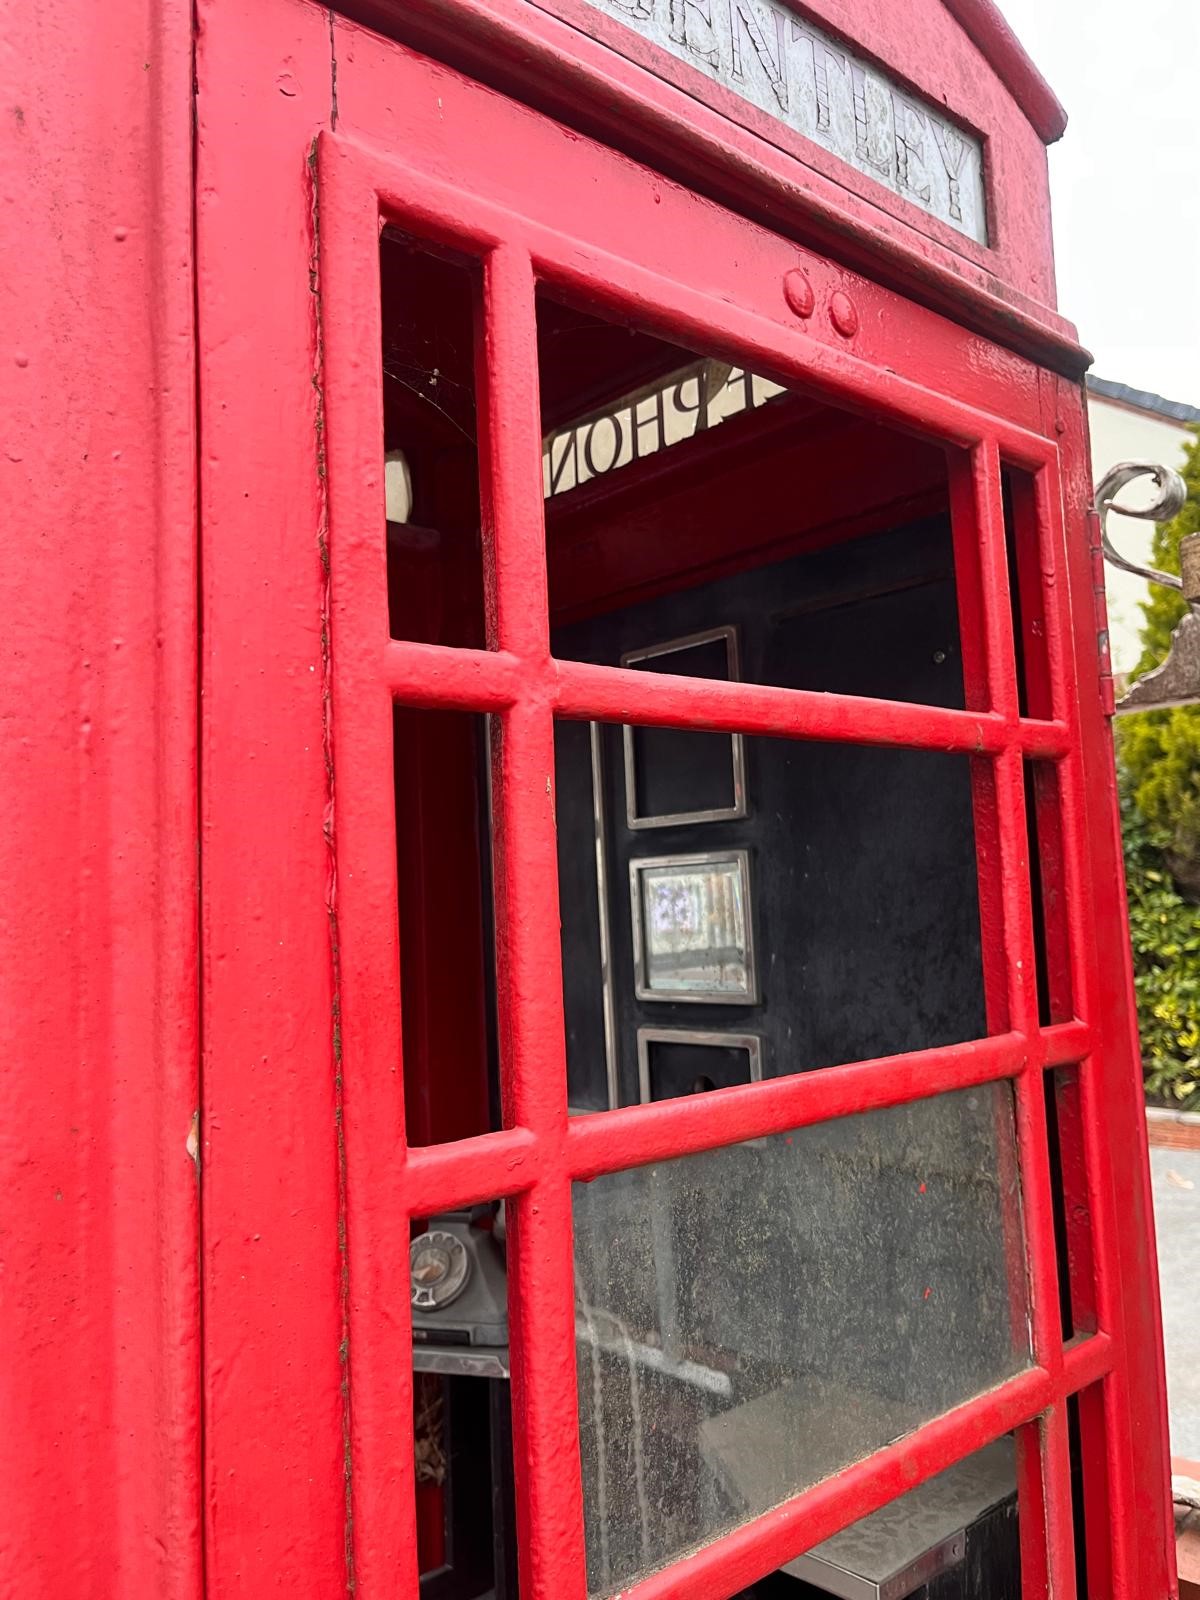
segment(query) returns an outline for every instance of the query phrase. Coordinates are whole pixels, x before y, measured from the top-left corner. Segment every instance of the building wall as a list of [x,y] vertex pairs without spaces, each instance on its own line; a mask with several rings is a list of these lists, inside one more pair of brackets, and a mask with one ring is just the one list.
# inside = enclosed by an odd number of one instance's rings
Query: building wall
[[[1088,398],[1094,481],[1098,481],[1116,462],[1144,459],[1181,469],[1186,446],[1195,435],[1181,422],[1091,393]],[[1142,622],[1142,606],[1150,587],[1146,581],[1106,563],[1106,588],[1114,674],[1129,673],[1141,654],[1139,632]],[[1150,562],[1154,523],[1114,514],[1109,518],[1109,530],[1115,545],[1127,557],[1144,565]],[[1130,486],[1122,495],[1123,503],[1149,505],[1156,491],[1148,480]]]

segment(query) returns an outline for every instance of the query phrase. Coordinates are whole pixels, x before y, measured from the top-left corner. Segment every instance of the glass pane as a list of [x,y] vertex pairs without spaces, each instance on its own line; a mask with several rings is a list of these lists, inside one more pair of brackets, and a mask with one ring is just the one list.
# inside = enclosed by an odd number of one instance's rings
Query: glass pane
[[614,1593],[1027,1366],[1030,1358],[1011,1089],[1003,1084],[943,1096],[601,1178],[575,1188],[576,1305],[582,1453],[590,1590],[599,1596]]

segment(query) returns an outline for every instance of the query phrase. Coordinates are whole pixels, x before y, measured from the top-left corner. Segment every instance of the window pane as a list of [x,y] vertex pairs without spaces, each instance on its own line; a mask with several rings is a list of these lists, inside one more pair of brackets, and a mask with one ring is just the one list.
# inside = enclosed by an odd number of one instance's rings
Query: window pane
[[1030,1359],[1011,1090],[1004,1084],[939,1097],[601,1178],[575,1187],[574,1209],[581,1434],[590,1589],[609,1595],[1022,1369]]

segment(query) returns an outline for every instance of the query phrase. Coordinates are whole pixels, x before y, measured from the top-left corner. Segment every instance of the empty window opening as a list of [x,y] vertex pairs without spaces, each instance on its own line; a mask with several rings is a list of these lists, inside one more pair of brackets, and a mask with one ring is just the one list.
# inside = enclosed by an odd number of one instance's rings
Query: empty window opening
[[415,710],[396,705],[393,716],[402,1043],[408,1141],[415,1145],[439,1143],[484,1133],[500,1125],[495,1015],[495,979],[491,876],[491,843],[486,716],[465,713]]
[[1006,466],[1002,480],[1009,591],[1017,676],[1019,714],[1046,720],[1053,716],[1046,605],[1043,572],[1044,562],[1034,480],[1029,474]]
[[[627,804],[630,751],[654,784],[654,764],[680,762],[673,746],[638,739],[644,730],[561,721],[556,726],[556,807],[569,1100],[577,1109],[600,1110],[678,1095],[700,1074],[722,1086],[961,1042],[986,1035],[981,920],[969,756],[748,736],[743,742],[746,804],[742,816],[686,814],[649,829],[630,825]],[[729,735],[705,734],[713,772],[730,769]],[[660,777],[663,788],[680,780],[669,770]]]
[[385,507],[387,534],[390,631],[394,638],[429,643],[481,647],[485,644],[474,364],[477,266],[447,253],[433,251],[389,226],[380,241]]
[[[620,661],[633,668],[961,707],[963,694],[946,454],[941,447],[857,416],[730,363],[689,352],[651,334],[543,295],[538,306],[547,556],[554,652],[559,656]],[[586,629],[569,626],[591,618],[617,632],[637,602],[658,607],[655,632],[631,631],[614,656],[594,656]],[[702,648],[718,629],[737,637],[737,659]],[[798,659],[787,641],[820,634],[822,647]],[[647,648],[691,639],[696,647],[655,656]],[[776,637],[769,641],[759,624],[770,618]]]
[[1039,1016],[1042,1026],[1066,1022],[1074,1015],[1071,956],[1067,922],[1066,871],[1058,768],[1051,762],[1025,762],[1025,802],[1028,834]]
[[494,1203],[426,1219],[414,1224],[410,1253],[414,1378],[414,1439],[419,1563],[422,1600],[517,1600],[517,1587],[506,1250],[505,1206]]

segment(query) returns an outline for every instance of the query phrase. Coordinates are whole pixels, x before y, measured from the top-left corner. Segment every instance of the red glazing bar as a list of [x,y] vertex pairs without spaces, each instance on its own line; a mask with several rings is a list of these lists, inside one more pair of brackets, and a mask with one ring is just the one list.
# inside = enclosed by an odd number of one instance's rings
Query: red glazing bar
[[1114,1593],[1113,1578],[1113,1537],[1110,1525],[1111,1507],[1107,1442],[1108,1430],[1105,1413],[1107,1383],[1099,1382],[1080,1388],[1077,1395],[1079,1448],[1084,1508],[1084,1540],[1088,1587],[1087,1600],[1110,1600]]
[[518,658],[506,652],[488,652],[390,640],[382,647],[382,678],[394,698],[413,707],[436,709],[458,709],[485,712],[502,710],[514,703],[520,690],[523,669]]
[[[965,707],[983,712],[992,708],[987,616],[974,461],[969,452],[948,450],[948,472]],[[994,1035],[1009,1029],[1010,1016],[1003,874],[997,801],[996,764],[989,756],[970,759],[984,989],[988,1033]],[[1029,1320],[1025,1231],[1018,1199],[1020,1192],[1019,1159],[1012,1140],[1014,1100],[1011,1095],[995,1103],[996,1149],[1002,1206],[1001,1221],[1008,1288],[1010,1333],[1015,1349],[1029,1350]],[[1034,1565],[1044,1548],[1044,1540],[1030,1542],[1023,1576],[1031,1594],[1047,1589],[1040,1566]],[[1026,1452],[1032,1440],[1034,1467],[1038,1466],[1036,1426],[1030,1425],[1017,1432],[1018,1473],[1030,1470]]]
[[[1047,594],[1055,588],[1056,564],[1052,541],[1040,537],[1036,479],[1011,467],[1007,474],[1011,511],[1012,569],[1017,575],[1020,646],[1027,708],[1037,717],[1050,717],[1062,704],[1061,686],[1057,698],[1050,657],[1061,660],[1062,641],[1058,630],[1051,626]],[[1031,804],[1032,839],[1037,876],[1035,913],[1040,919],[1045,990],[1043,1005],[1050,1022],[1061,1022],[1073,1016],[1074,1009],[1059,772],[1055,763],[1031,762],[1026,767],[1027,804]],[[1054,1077],[1046,1089],[1052,1094],[1067,1257],[1069,1331],[1095,1328],[1092,1246],[1077,1069],[1072,1063],[1069,1078]]]
[[[558,715],[577,720],[636,720],[647,725],[689,726],[791,737],[950,750],[998,752],[1004,745],[1004,730],[997,716],[906,703],[660,674],[648,675],[591,663],[560,661],[550,664],[523,661],[510,651],[482,651],[393,640],[383,646],[382,677],[396,700],[417,707],[489,711],[506,709],[524,692],[538,692],[547,679]],[[1067,731],[1063,723],[1022,720],[1016,737],[1030,758],[1058,759],[1066,751]]]
[[[1053,1205],[1042,1070],[1038,1061],[1016,1079],[1017,1128],[1029,1263],[1033,1341],[1036,1358],[1057,1384],[1061,1371],[1062,1336]],[[1018,746],[1005,750],[994,762],[1003,901],[1003,925],[1008,977],[1008,1013],[1016,1033],[1031,1039],[1037,1031],[1038,1012],[1023,761]],[[1023,1585],[1030,1597],[1044,1594],[1051,1600],[1071,1600],[1075,1593],[1069,1474],[1065,1453],[1048,1447],[1054,1435],[1042,1426],[1036,1453],[1027,1433],[1018,1453]],[[1012,727],[1019,715],[1013,612],[1001,485],[1000,453],[995,441],[986,440],[972,454],[984,604],[984,626],[992,707]]]
[[1042,1417],[1024,1423],[1014,1431],[1020,1526],[1020,1595],[1048,1596],[1052,1591],[1049,1551],[1050,1543],[1047,1522],[1047,1502],[1043,1466]]
[[1043,1067],[1053,1067],[1072,1065],[1090,1052],[1094,1042],[1093,1033],[1087,1024],[1077,1020],[1069,1023],[1055,1024],[1042,1029],[1038,1037]]
[[[1069,961],[1068,980],[1072,990],[1077,1014],[1093,1017],[1099,979],[1090,909],[1090,892],[1086,863],[1087,820],[1082,787],[1083,767],[1072,725],[1072,735],[1058,770],[1058,824],[1061,831],[1061,881],[1064,922],[1063,938]],[[1038,545],[1041,555],[1047,630],[1047,661],[1051,697],[1058,715],[1073,723],[1073,698],[1068,688],[1076,673],[1070,650],[1071,622],[1066,579],[1061,487],[1058,472],[1047,469],[1035,477],[1034,486]]]
[[[1041,1413],[1052,1404],[1058,1387],[1045,1371],[1035,1367],[918,1429],[913,1433],[736,1530],[681,1561],[622,1592],[622,1600],[725,1600],[847,1525],[867,1515]],[[1069,1391],[1093,1382],[1107,1371],[1112,1356],[1110,1341],[1099,1336],[1068,1352],[1064,1378]]]
[[1026,1042],[1011,1034],[969,1043],[769,1079],[759,1083],[572,1119],[568,1134],[571,1172],[578,1179],[683,1155],[969,1087],[1020,1074],[1030,1052]]
[[1000,454],[995,438],[988,438],[971,453],[975,524],[980,565],[983,635],[990,701],[993,710],[1011,726],[1019,716],[1012,606],[1009,586],[1007,547],[1001,491]]
[[1069,749],[1071,737],[1070,725],[1063,721],[1039,722],[1035,720],[1020,719],[1017,725],[1014,744],[1028,760],[1052,760],[1061,758]]
[[633,672],[585,662],[555,661],[557,714],[567,718],[695,728],[817,740],[995,754],[1012,742],[1033,754],[1056,757],[1066,752],[1066,727],[1052,723],[1025,723],[1008,730],[999,715],[781,687]]
[[1046,1011],[1051,1022],[1063,1022],[1074,1016],[1074,994],[1072,981],[1059,770],[1056,764],[1035,761],[1030,767],[1041,897],[1040,911],[1044,933],[1046,981]]
[[1116,1357],[1114,1342],[1109,1334],[1099,1333],[1071,1342],[1063,1350],[1062,1385],[1066,1395],[1078,1393],[1102,1379],[1111,1371]]
[[486,257],[477,359],[484,539],[490,644],[533,666],[527,690],[493,728],[493,815],[495,858],[497,1003],[505,1122],[529,1130],[538,1142],[538,1172],[512,1209],[509,1250],[509,1309],[512,1338],[512,1395],[520,1585],[525,1600],[585,1600],[586,1580],[575,1364],[571,1192],[565,1157],[567,1111],[553,784],[554,754],[552,710],[540,688],[549,660],[534,281],[531,260],[516,248],[499,248]]
[[1047,1551],[1051,1594],[1058,1600],[1060,1596],[1073,1597],[1077,1594],[1077,1583],[1066,1384],[1038,1421],[1042,1470],[1042,1488],[1046,1525],[1045,1547]]
[[490,1134],[408,1151],[405,1184],[405,1202],[412,1216],[425,1217],[466,1207],[502,1196],[513,1196],[531,1187],[538,1173],[538,1140],[528,1129],[516,1127]]
[[[954,450],[947,452],[959,637],[965,708],[973,713],[988,712],[991,708],[983,584],[972,461],[968,452]],[[1006,960],[1003,932],[1003,911],[994,763],[990,758],[973,756],[970,761],[984,984],[988,1034],[1003,1033],[1009,1026]]]
[[1005,732],[999,718],[942,708],[737,682],[683,678],[671,674],[643,673],[581,662],[558,661],[555,703],[558,714],[568,718],[659,726],[678,726],[797,738],[956,751],[999,750]]
[[1094,1264],[1088,1181],[1080,1088],[1080,1067],[1071,1062],[1052,1074],[1058,1129],[1064,1203],[1072,1333],[1091,1333],[1097,1326]]
[[353,1465],[353,1575],[364,1600],[417,1592],[408,1232],[403,1199],[404,1116],[401,1057],[391,699],[379,671],[380,647],[387,634],[386,542],[381,447],[383,424],[377,203],[373,192],[323,138],[318,161],[320,228],[319,279],[328,499],[329,693],[327,751],[332,799],[327,824],[335,859],[330,901],[336,992],[330,1027],[342,1095],[340,1156],[355,1197],[352,1225],[343,1215],[347,1333],[343,1346],[350,1400],[348,1446]]
[[[1021,1491],[1021,1594],[1075,1594],[1074,1551],[1066,1388],[1062,1395],[1037,1418],[1016,1429],[1018,1483]],[[1055,1564],[1057,1555],[1055,1530],[1063,1524],[1072,1530],[1069,1565]]]

